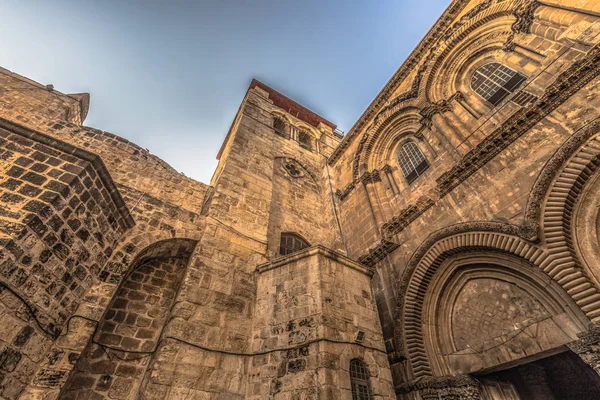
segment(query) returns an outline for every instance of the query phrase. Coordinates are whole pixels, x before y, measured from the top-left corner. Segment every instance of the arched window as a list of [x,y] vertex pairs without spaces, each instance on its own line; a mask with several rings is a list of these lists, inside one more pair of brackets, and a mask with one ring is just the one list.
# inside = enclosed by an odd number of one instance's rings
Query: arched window
[[515,91],[522,82],[526,80],[526,77],[518,72],[499,63],[493,62],[479,67],[474,73],[471,80],[471,86],[474,91],[487,101],[494,105],[498,104],[511,93]]
[[309,243],[299,236],[293,233],[282,233],[280,243],[280,252],[279,250],[280,255],[285,255],[290,254],[308,247],[310,247]]
[[302,147],[308,150],[312,150],[312,142],[311,135],[308,133],[304,131],[300,131],[298,137],[298,141],[301,147]]
[[429,166],[427,160],[415,142],[408,142],[401,147],[398,156],[398,160],[403,173],[409,184],[413,182],[418,176],[422,175]]
[[350,363],[350,373],[352,392],[352,400],[369,400],[373,399],[370,384],[370,376],[368,368],[363,361],[354,358]]
[[288,136],[287,129],[287,125],[285,121],[281,118],[277,116],[273,118],[273,127],[277,135],[287,138]]

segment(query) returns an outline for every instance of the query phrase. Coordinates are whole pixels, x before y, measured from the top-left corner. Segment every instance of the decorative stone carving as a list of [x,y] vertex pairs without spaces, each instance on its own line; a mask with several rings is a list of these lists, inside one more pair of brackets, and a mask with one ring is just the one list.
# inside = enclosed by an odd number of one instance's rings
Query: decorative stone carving
[[[436,199],[442,198],[512,143],[589,82],[600,74],[600,46],[596,45],[593,49],[589,51],[585,58],[571,65],[567,70],[557,77],[554,83],[547,88],[543,96],[534,103],[517,111],[504,123],[464,156],[457,164],[438,178],[435,191],[436,197],[432,195],[427,207],[419,207],[417,203],[409,205],[382,227],[384,237],[388,238],[400,232],[410,223],[435,204]],[[544,195],[539,188],[532,191],[533,201],[530,197],[527,222],[521,228],[517,228],[517,234],[527,240],[537,240],[539,210],[535,209],[542,203],[534,199]],[[564,160],[565,155],[560,153],[555,161],[549,162],[543,174],[555,174],[558,167]],[[585,135],[590,135],[600,122],[594,122]],[[573,151],[573,146],[569,145],[563,151],[567,152]],[[358,259],[373,259],[366,254]],[[549,179],[543,176],[539,179]],[[576,141],[583,139],[569,139]]]
[[431,48],[444,34],[449,26],[455,19],[469,1],[470,0],[459,0],[452,3],[435,25],[417,47],[402,66],[389,81],[369,107],[363,114],[331,155],[328,161],[329,165],[334,165],[335,163],[358,135],[366,126],[369,121],[374,118],[383,104],[390,99],[399,83],[404,80],[417,66],[425,55]]
[[459,375],[459,376],[433,377],[424,378],[401,386],[397,391],[398,394],[406,394],[412,392],[418,391],[423,400],[453,400],[458,399],[473,400],[477,400],[481,399],[481,384],[475,379],[468,375]]
[[522,33],[526,34],[530,33],[530,29],[534,19],[535,10],[542,4],[536,0],[527,0],[517,8],[513,14],[516,19],[511,28],[511,33],[504,44],[503,49],[508,52],[514,51],[516,45],[514,42],[514,38],[516,34]]
[[579,334],[579,340],[576,341],[568,345],[571,350],[580,356],[583,361],[589,365],[600,375],[600,323],[591,323],[588,331],[583,333]]

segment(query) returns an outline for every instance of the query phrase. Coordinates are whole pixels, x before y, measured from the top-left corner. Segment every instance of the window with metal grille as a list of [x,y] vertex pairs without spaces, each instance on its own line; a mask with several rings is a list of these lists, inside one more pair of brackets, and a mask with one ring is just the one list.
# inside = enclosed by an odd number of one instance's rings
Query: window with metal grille
[[293,233],[282,233],[280,241],[280,252],[279,250],[280,255],[285,255],[290,254],[308,247],[310,247],[309,243],[302,238],[298,235]]
[[287,125],[285,121],[282,118],[278,117],[274,117],[273,120],[273,126],[276,134],[283,137],[288,137],[287,129]]
[[304,131],[300,131],[298,137],[298,141],[301,147],[302,147],[308,150],[312,150],[312,142],[311,135],[308,133]]
[[369,400],[373,399],[370,384],[370,376],[369,371],[364,362],[358,359],[353,359],[350,363],[350,373],[352,392],[352,400]]
[[415,142],[408,142],[401,147],[398,156],[398,160],[403,173],[409,184],[413,182],[418,176],[422,175],[429,166],[427,160]]
[[515,91],[521,83],[527,80],[525,76],[514,70],[499,63],[494,62],[479,67],[474,73],[471,80],[471,86],[474,91],[487,101],[494,105],[498,104],[511,93]]

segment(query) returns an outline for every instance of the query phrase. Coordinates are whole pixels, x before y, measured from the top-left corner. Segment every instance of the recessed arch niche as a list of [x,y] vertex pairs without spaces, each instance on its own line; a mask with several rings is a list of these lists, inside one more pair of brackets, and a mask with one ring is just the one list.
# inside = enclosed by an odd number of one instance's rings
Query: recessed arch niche
[[510,254],[472,251],[455,255],[444,261],[431,281],[424,299],[423,312],[424,337],[426,353],[434,376],[465,374],[511,365],[536,354],[551,351],[577,339],[577,334],[585,330],[589,321],[560,286],[536,267],[525,260]]

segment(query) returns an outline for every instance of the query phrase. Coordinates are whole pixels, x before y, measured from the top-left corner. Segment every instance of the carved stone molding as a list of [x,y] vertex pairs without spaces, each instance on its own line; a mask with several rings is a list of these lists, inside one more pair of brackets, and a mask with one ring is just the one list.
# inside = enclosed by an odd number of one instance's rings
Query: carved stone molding
[[591,323],[587,332],[580,333],[578,336],[578,340],[569,344],[568,347],[575,353],[580,356],[583,361],[589,365],[600,375],[600,323]]
[[[419,201],[406,207],[382,227],[384,236],[388,238],[399,233],[424,212],[433,206],[438,199],[442,198],[481,168],[515,141],[592,80],[600,74],[600,46],[596,45],[583,59],[573,64],[556,79],[546,90],[543,96],[534,103],[517,111],[505,122],[468,153],[454,166],[436,180],[437,186],[429,195],[430,200],[426,207],[419,206]],[[518,234],[526,240],[536,240],[539,223],[537,219],[527,218],[525,224],[519,228]],[[539,214],[533,214],[534,218],[539,218]],[[367,258],[369,252],[362,257]]]
[[[553,183],[555,184],[562,172],[569,168],[571,172],[565,175],[562,184],[566,184],[571,188],[582,187],[589,177],[589,173],[599,168],[598,161],[600,154],[592,149],[587,149],[585,144],[593,137],[600,134],[600,118],[597,118],[583,128],[572,135],[555,153],[547,162],[540,173],[529,195],[525,213],[525,221],[522,228],[533,241],[540,236],[540,219],[542,210],[547,194],[551,192]],[[576,154],[581,154],[587,161],[584,169],[581,165],[570,165],[566,162]],[[572,171],[579,170],[579,174],[572,175]],[[581,160],[574,163],[581,164]]]
[[539,1],[535,0],[526,0],[515,10],[514,15],[516,20],[511,27],[511,30],[515,33],[530,33],[530,28],[533,23],[534,19],[534,14],[538,7],[542,5]]
[[409,359],[415,377],[431,375],[431,369],[423,343],[415,339],[423,337],[423,306],[428,287],[439,266],[450,256],[465,251],[484,251],[501,252],[514,255],[537,267],[559,285],[584,312],[592,321],[599,307],[592,304],[599,294],[584,271],[580,269],[574,269],[572,260],[567,257],[564,252],[548,251],[531,242],[524,240],[517,236],[521,229],[517,226],[493,221],[482,221],[457,224],[440,230],[429,236],[414,252],[395,289],[398,295],[394,316],[395,326],[402,327],[395,332],[395,343],[398,354]]
[[390,80],[363,114],[334,151],[328,161],[329,165],[334,165],[335,163],[372,118],[377,114],[380,107],[391,98],[398,84],[401,82],[414,70],[424,56],[431,48],[445,33],[449,25],[455,20],[457,16],[469,2],[471,0],[459,0],[452,3],[432,28]]
[[462,399],[472,400],[481,399],[481,384],[475,379],[468,375],[458,375],[460,376],[430,377],[424,378],[417,381],[405,384],[396,389],[396,394],[409,394],[407,393],[418,391],[423,400],[438,400],[443,399],[447,400]]
[[506,52],[514,51],[516,45],[514,42],[515,35],[521,33],[527,34],[529,33],[534,20],[534,14],[537,8],[542,5],[539,1],[533,0],[527,0],[522,3],[515,11],[513,14],[516,19],[511,28],[511,33],[504,44],[503,48]]

